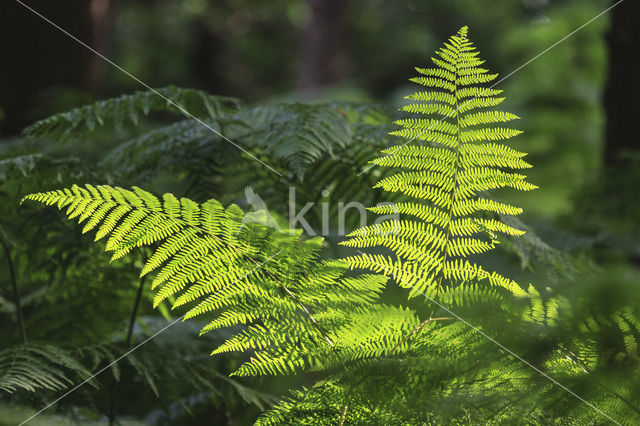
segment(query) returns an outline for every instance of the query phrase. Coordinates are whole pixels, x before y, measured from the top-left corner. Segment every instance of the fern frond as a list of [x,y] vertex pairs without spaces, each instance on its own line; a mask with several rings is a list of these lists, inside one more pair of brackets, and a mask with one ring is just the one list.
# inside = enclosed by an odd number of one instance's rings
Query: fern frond
[[396,337],[414,328],[418,320],[412,311],[374,304],[386,283],[386,277],[370,275],[355,278],[344,275],[348,268],[341,262],[323,262],[318,260],[322,239],[301,240],[300,235],[281,232],[256,224],[243,224],[244,213],[235,205],[225,209],[215,199],[199,204],[185,198],[179,199],[167,193],[161,199],[139,188],[128,189],[88,185],[30,195],[24,199],[57,206],[72,219],[85,223],[83,233],[96,229],[96,240],[108,237],[104,248],[113,252],[112,260],[125,256],[135,247],[150,246],[154,249],[140,275],[155,273],[151,286],[155,293],[154,306],[168,300],[174,308],[187,308],[183,319],[198,317],[210,318],[201,333],[223,327],[244,326],[212,352],[253,351],[252,358],[234,373],[239,375],[284,374],[303,369],[327,369],[339,367],[344,363],[376,356],[390,349]]
[[[400,204],[396,209],[414,219],[392,223],[388,221],[356,231],[342,244],[351,247],[384,247],[391,250],[395,258],[363,255],[346,258],[350,268],[362,268],[393,274],[400,285],[412,288],[411,295],[426,292],[431,295],[465,287],[473,294],[478,291],[474,283],[485,282],[491,286],[499,286],[520,294],[524,293],[516,284],[496,273],[491,273],[465,259],[492,250],[495,246],[497,232],[514,236],[523,235],[523,231],[503,223],[499,215],[514,215],[522,212],[519,208],[485,198],[480,195],[492,190],[505,187],[526,191],[538,188],[526,181],[526,176],[506,171],[531,167],[521,158],[526,155],[499,143],[518,135],[520,131],[502,125],[518,118],[515,114],[491,109],[502,102],[501,90],[482,87],[497,77],[479,66],[483,64],[464,27],[437,51],[438,58],[433,58],[434,67],[416,69],[422,76],[411,80],[427,88],[406,98],[420,103],[410,104],[403,110],[422,114],[423,118],[409,118],[395,121],[402,128],[390,133],[404,138],[409,142],[383,151],[385,155],[371,162],[376,165],[402,169],[379,181],[376,186],[392,192],[399,192],[414,200]],[[390,208],[371,208],[376,213],[386,213]]]
[[242,118],[253,125],[249,137],[252,145],[263,150],[266,154],[282,160],[287,168],[301,177],[308,166],[323,155],[334,156],[337,149],[346,147],[351,141],[351,136],[347,118],[341,113],[342,109],[337,106],[333,108],[327,105],[322,105],[294,103],[290,104],[279,104],[253,108],[242,114]]
[[174,105],[178,105],[192,115],[201,119],[209,118],[214,119],[233,113],[242,107],[240,101],[234,98],[211,95],[205,92],[193,89],[185,89],[171,86],[155,90],[139,91],[133,94],[100,101],[49,117],[33,124],[23,131],[23,135],[30,138],[42,139],[47,138],[60,141],[77,135],[84,131],[91,131],[98,127],[112,122],[116,129],[120,129],[127,121],[137,127],[141,115],[147,115],[153,111],[165,111],[176,114],[184,115],[183,111]]
[[21,389],[33,392],[44,389],[53,390],[60,390],[72,385],[79,379],[83,380],[90,377],[91,373],[67,351],[58,347],[50,345],[28,344],[0,350],[0,390],[11,393]]

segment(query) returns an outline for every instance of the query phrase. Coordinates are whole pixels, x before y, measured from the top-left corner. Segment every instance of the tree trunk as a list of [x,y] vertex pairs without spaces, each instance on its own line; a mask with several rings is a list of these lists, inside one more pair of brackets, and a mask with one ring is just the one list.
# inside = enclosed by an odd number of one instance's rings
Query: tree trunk
[[[5,116],[0,121],[0,135],[16,134],[26,125],[42,117],[35,115],[34,109],[43,90],[51,88],[70,88],[82,90],[95,89],[99,67],[96,55],[16,1],[4,0],[0,4],[0,87],[0,105]],[[69,33],[100,51],[105,48],[109,37],[115,0],[66,0],[62,1],[40,0],[22,0],[30,7]]]
[[[91,0],[91,5],[90,9],[92,25],[93,29],[92,34],[92,47],[99,52],[109,58],[109,50],[113,28],[117,4],[117,0]],[[93,55],[90,64],[87,76],[87,81],[86,88],[93,93],[97,92],[100,86],[100,82],[101,72],[106,63],[102,58],[97,55]]]
[[191,56],[191,64],[193,72],[193,76],[197,88],[216,94],[222,94],[234,96],[226,87],[223,68],[219,65],[225,61],[220,55],[224,47],[224,43],[222,37],[208,25],[206,21],[202,18],[196,18],[191,24],[190,28],[193,38],[193,50]]
[[348,4],[348,0],[309,0],[311,14],[303,35],[302,46],[302,52],[303,62],[299,79],[299,83],[302,88],[312,90],[337,81],[346,76],[348,69],[347,29],[345,19]]
[[609,72],[604,95],[604,106],[606,114],[606,134],[604,155],[605,167],[610,168],[626,167],[628,160],[628,155],[634,152],[640,152],[640,141],[637,135],[637,121],[640,117],[640,104],[637,100],[640,96],[640,62],[636,56],[637,51],[636,46],[640,38],[640,25],[637,21],[640,16],[640,2],[636,1],[624,2],[612,10],[611,27],[607,36]]

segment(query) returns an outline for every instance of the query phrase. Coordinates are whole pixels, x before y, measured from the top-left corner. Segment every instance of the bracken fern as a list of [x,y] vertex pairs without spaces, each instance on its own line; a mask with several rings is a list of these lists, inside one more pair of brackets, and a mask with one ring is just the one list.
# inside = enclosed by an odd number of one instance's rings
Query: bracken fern
[[145,116],[154,111],[168,112],[184,116],[184,111],[200,119],[215,119],[236,111],[241,108],[241,104],[237,99],[228,97],[211,95],[195,89],[185,89],[171,86],[154,90],[139,92],[101,101],[49,117],[35,123],[24,130],[23,136],[34,139],[51,139],[59,141],[72,137],[76,137],[83,132],[109,123],[114,125],[116,129],[121,129],[127,121],[134,125],[139,125],[140,115]]
[[11,393],[19,389],[34,391],[43,389],[54,390],[61,390],[74,382],[77,378],[84,379],[90,377],[90,372],[75,358],[66,350],[52,345],[28,344],[7,348],[0,351],[0,390]]

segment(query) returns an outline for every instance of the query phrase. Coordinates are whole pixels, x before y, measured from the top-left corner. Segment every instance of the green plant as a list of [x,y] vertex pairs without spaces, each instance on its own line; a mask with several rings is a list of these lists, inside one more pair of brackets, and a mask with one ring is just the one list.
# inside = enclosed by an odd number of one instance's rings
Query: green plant
[[[395,276],[399,285],[411,289],[410,296],[425,293],[429,297],[439,297],[445,300],[461,297],[467,292],[478,294],[488,291],[477,289],[476,282],[485,280],[493,286],[502,287],[517,295],[524,294],[519,285],[495,272],[489,272],[465,259],[472,255],[484,253],[496,247],[498,233],[520,236],[525,232],[505,224],[499,219],[498,214],[517,215],[523,210],[482,196],[489,190],[507,187],[528,191],[537,187],[525,181],[525,176],[505,170],[531,167],[521,158],[527,155],[494,141],[507,140],[521,132],[500,125],[518,118],[513,114],[491,109],[505,99],[497,96],[502,91],[481,86],[498,77],[479,66],[483,64],[473,44],[468,40],[466,26],[437,52],[439,58],[432,58],[436,68],[416,68],[421,75],[411,80],[428,88],[406,98],[419,102],[402,107],[406,111],[423,114],[425,118],[412,118],[395,121],[404,128],[391,133],[410,140],[406,143],[384,149],[386,155],[373,161],[375,165],[404,169],[380,181],[377,186],[392,192],[400,192],[417,201],[402,202],[397,205],[370,208],[374,213],[387,214],[395,209],[414,220],[384,222],[355,231],[344,245],[358,247],[382,246],[392,250],[395,258],[364,254],[345,259],[353,268],[366,268]],[[425,141],[417,145],[409,144],[414,140]]]
[[[409,140],[404,144],[386,148],[374,164],[389,167],[376,187],[397,194],[397,205],[371,207],[374,214],[401,213],[403,220],[389,220],[354,231],[343,246],[377,250],[334,260],[321,258],[322,238],[305,238],[300,231],[284,232],[256,223],[245,223],[245,213],[234,204],[226,208],[213,198],[201,203],[167,193],[161,198],[137,187],[130,190],[108,185],[84,185],[28,195],[23,199],[56,206],[84,225],[83,232],[96,231],[96,240],[107,238],[105,246],[115,260],[129,256],[135,248],[147,247],[152,254],[143,262],[141,276],[150,276],[154,307],[171,306],[180,318],[203,321],[201,333],[224,332],[213,353],[244,352],[246,356],[233,373],[239,376],[303,374],[312,385],[293,392],[257,421],[263,424],[402,424],[508,422],[595,422],[603,412],[581,404],[587,400],[614,412],[617,418],[633,418],[634,400],[632,381],[611,392],[592,385],[588,371],[611,361],[633,363],[637,360],[638,315],[623,306],[603,315],[611,318],[606,330],[620,330],[620,339],[611,345],[617,356],[599,356],[593,349],[600,337],[594,330],[562,334],[576,324],[562,324],[560,313],[572,313],[578,323],[594,321],[561,296],[543,286],[523,288],[513,280],[480,265],[479,256],[524,234],[510,217],[522,210],[492,198],[488,192],[501,187],[527,191],[536,188],[512,169],[530,168],[520,152],[500,143],[520,133],[502,125],[518,117],[492,109],[503,101],[499,90],[482,86],[497,78],[483,67],[464,27],[438,50],[434,68],[417,69],[421,76],[412,80],[428,88],[409,97],[414,102],[402,110],[424,116],[395,121],[403,128],[391,133]],[[363,155],[356,143],[380,134],[370,127],[382,118],[372,109],[333,104],[288,104],[244,109],[238,104],[212,112],[206,105],[215,100],[194,92],[179,92],[204,100],[203,119],[243,140],[252,153],[292,172],[277,182],[308,179],[331,183],[330,171],[340,167],[359,172]],[[167,157],[187,147],[212,156],[225,143],[188,121],[180,121],[142,134],[111,151],[110,165],[122,164],[127,152],[140,150],[122,172],[140,175],[148,164],[170,164]],[[28,133],[43,136],[52,129],[76,129],[83,120],[90,129],[95,117],[118,117],[87,107],[34,126]],[[206,164],[185,154],[173,165],[194,179],[186,192],[207,182]],[[356,153],[359,160],[331,163],[318,175],[315,164],[347,153]],[[135,112],[143,93],[102,104],[103,111],[125,102]],[[583,400],[551,380],[551,376],[582,390]],[[410,292],[399,300],[387,282],[390,278]],[[513,354],[537,354],[534,363],[525,363]],[[496,342],[508,343],[509,353],[497,351]],[[529,244],[546,251],[544,244],[532,237]],[[376,274],[352,271],[365,268]]]
[[14,392],[19,389],[34,391],[41,388],[53,390],[62,390],[75,382],[69,377],[71,372],[81,380],[90,377],[90,372],[65,350],[51,345],[36,345],[30,344],[10,348],[0,351],[0,390],[7,392]]

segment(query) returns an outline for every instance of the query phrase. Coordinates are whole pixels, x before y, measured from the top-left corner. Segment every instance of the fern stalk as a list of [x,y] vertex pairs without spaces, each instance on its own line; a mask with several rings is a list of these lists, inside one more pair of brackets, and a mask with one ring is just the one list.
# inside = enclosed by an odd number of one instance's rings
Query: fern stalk
[[[135,322],[137,318],[137,314],[141,300],[144,284],[147,277],[144,276],[139,278],[139,283],[129,322],[126,336],[124,342],[127,349],[131,346]],[[120,380],[113,379],[110,398],[110,406],[108,418],[109,425],[111,426],[115,424],[116,415],[120,392]]]
[[12,285],[12,289],[17,318],[20,330],[21,339],[23,344],[26,344],[27,342],[26,328],[24,322],[22,309],[21,304],[21,300],[16,277],[14,265],[12,259],[12,255],[11,251],[6,242],[2,239],[0,239],[0,243],[1,243],[4,249],[7,262],[9,270],[10,277]]
[[135,300],[131,315],[125,340],[125,343],[127,347],[131,345],[132,341],[133,334],[133,330],[137,316],[137,312],[139,308],[140,303],[144,285],[147,277],[145,275],[139,279],[139,285],[137,291]]
[[341,416],[339,426],[343,426],[346,419],[347,414],[351,397],[351,393],[349,391],[345,399],[345,403]]

